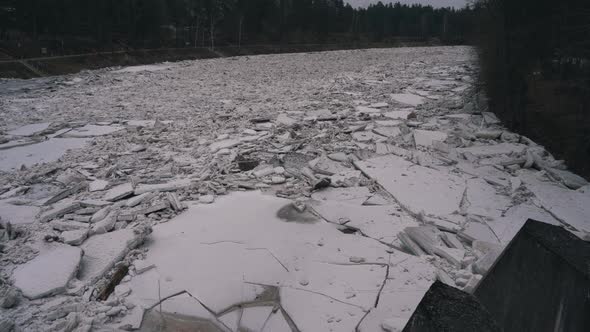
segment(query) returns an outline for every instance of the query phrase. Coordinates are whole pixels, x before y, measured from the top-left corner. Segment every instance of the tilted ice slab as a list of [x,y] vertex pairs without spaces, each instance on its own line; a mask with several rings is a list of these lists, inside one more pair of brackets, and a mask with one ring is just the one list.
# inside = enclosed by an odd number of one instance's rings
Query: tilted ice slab
[[149,243],[145,264],[154,264],[155,268],[133,278],[129,283],[133,291],[129,298],[146,306],[156,305],[159,296],[165,297],[185,290],[214,312],[219,313],[237,304],[254,301],[265,289],[263,285],[279,287],[281,295],[281,303],[301,331],[318,331],[323,326],[332,326],[335,330],[344,331],[353,329],[367,310],[373,307],[386,275],[386,265],[407,261],[410,265],[421,267],[425,263],[419,258],[399,252],[366,237],[343,234],[332,225],[320,220],[310,223],[286,222],[277,213],[290,205],[291,201],[255,192],[233,194],[221,198],[212,205],[197,205],[167,223],[156,226]]
[[29,166],[39,163],[45,163],[57,161],[60,158],[65,154],[67,150],[81,148],[86,144],[87,140],[83,138],[54,138],[40,143],[13,148],[5,150],[0,150],[0,171],[7,171],[17,169],[22,165]]
[[461,148],[457,149],[457,152],[462,153],[470,153],[478,157],[489,157],[504,154],[511,154],[513,153],[520,154],[524,152],[527,146],[522,144],[504,143],[494,145],[490,145],[474,146],[466,148]]
[[35,206],[19,205],[11,204],[12,198],[7,200],[0,200],[0,219],[3,222],[9,222],[13,224],[24,224],[33,223],[38,212],[39,214],[40,208]]
[[542,182],[531,173],[527,171],[523,171],[519,176],[523,181],[528,189],[537,197],[540,202],[541,206],[562,223],[572,226],[579,230],[590,232],[590,195],[584,194],[580,192],[558,186],[552,183]]
[[394,101],[404,104],[412,106],[417,106],[423,103],[424,103],[425,98],[422,97],[414,94],[404,93],[402,94],[392,94],[391,97]]
[[467,187],[464,205],[464,209],[467,213],[481,216],[498,218],[503,215],[503,212],[507,210],[511,203],[510,198],[502,194],[498,194],[495,188],[482,179],[469,179],[467,182]]
[[446,133],[437,131],[418,130],[414,130],[413,134],[416,146],[431,146],[436,141],[443,142],[447,139],[448,135]]
[[124,68],[119,70],[113,71],[113,73],[131,73],[148,72],[152,72],[165,70],[174,67],[170,65],[161,64],[157,64],[155,65],[144,65],[132,66]]
[[396,156],[388,155],[362,161],[355,162],[356,166],[368,176],[376,181],[386,190],[393,195],[400,204],[414,214],[418,214],[423,211],[427,214],[443,216],[459,211],[461,202],[465,189],[465,181],[460,177],[448,172],[416,165]]
[[14,285],[20,289],[25,297],[31,299],[35,299],[57,294],[62,293],[65,289],[68,283],[76,273],[80,264],[82,252],[79,248],[66,245],[60,245],[41,254],[30,261],[16,268],[13,274]]
[[51,124],[51,122],[46,122],[44,123],[38,123],[26,125],[13,130],[7,132],[8,135],[17,136],[32,136],[48,128]]
[[89,284],[96,282],[130,251],[129,250],[136,246],[139,238],[130,228],[93,236],[86,240],[81,247],[84,252],[84,256],[82,260],[81,270],[77,278],[82,281]]
[[74,129],[61,136],[66,137],[76,137],[80,138],[87,137],[94,137],[107,135],[124,129],[124,127],[116,125],[109,126],[107,125],[87,125],[82,127]]
[[538,221],[554,225],[560,225],[561,223],[543,209],[531,204],[521,204],[510,208],[505,213],[503,217],[495,218],[486,221],[497,237],[502,244],[508,244],[516,235],[524,225],[528,219],[532,219]]

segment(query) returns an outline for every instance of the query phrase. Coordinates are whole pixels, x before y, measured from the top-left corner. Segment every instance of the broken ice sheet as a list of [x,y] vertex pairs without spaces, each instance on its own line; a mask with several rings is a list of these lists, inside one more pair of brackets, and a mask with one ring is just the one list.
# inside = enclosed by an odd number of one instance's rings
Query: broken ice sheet
[[363,308],[367,310],[374,305],[384,280],[387,274],[386,264],[380,265],[367,265],[337,264],[318,262],[307,262],[298,266],[298,271],[292,274],[292,279],[285,282],[282,287],[287,287],[317,293],[341,302]]
[[292,332],[291,328],[287,322],[281,310],[279,310],[271,315],[263,328],[262,332]]
[[87,139],[83,138],[54,138],[35,144],[18,147],[0,151],[0,171],[8,171],[17,169],[24,165],[28,167],[36,164],[53,162],[56,161],[64,155],[69,149],[78,149],[83,147],[86,145]]
[[590,195],[586,195],[577,191],[560,187],[554,184],[541,182],[530,171],[523,171],[519,176],[523,181],[528,189],[538,198],[542,207],[549,212],[561,222],[574,227],[579,230],[590,232],[590,224],[588,221],[590,214]]
[[274,306],[253,306],[244,308],[239,324],[239,330],[250,331],[261,331],[271,314]]
[[369,107],[363,106],[357,106],[355,109],[357,112],[367,114],[375,113],[379,113],[381,112],[380,109],[376,108]]
[[395,137],[400,135],[401,134],[401,130],[397,127],[380,127],[373,129],[373,132],[382,136],[387,137]]
[[518,154],[522,154],[525,150],[527,146],[522,144],[504,143],[493,145],[488,145],[474,146],[466,148],[458,148],[456,152],[463,153],[470,153],[477,157],[487,157],[499,155],[504,154],[508,155],[513,153]]
[[511,203],[511,200],[507,196],[499,194],[496,192],[495,188],[482,179],[469,179],[467,182],[467,188],[464,203],[464,208],[466,213],[476,215],[497,218],[503,215],[504,211],[507,210]]
[[22,292],[24,296],[30,299],[35,299],[57,294],[64,292],[68,283],[76,273],[80,264],[80,260],[83,252],[78,248],[67,245],[60,245],[53,248],[45,248],[46,250],[32,260],[16,268],[12,276],[14,280],[14,286],[18,287]]
[[326,220],[338,224],[345,224],[346,226],[358,229],[365,235],[385,243],[391,244],[397,241],[397,234],[405,228],[418,225],[416,221],[401,210],[400,206],[394,205],[368,206],[360,206],[343,202],[327,201],[318,201],[313,204],[313,209]]
[[35,221],[36,215],[40,212],[40,208],[35,206],[23,205],[16,205],[14,200],[10,199],[5,200],[0,200],[0,220],[5,223],[9,222],[14,225],[33,223]]
[[392,111],[384,113],[384,116],[395,120],[399,119],[403,120],[407,120],[409,116],[414,112],[410,110],[400,110],[398,111]]
[[124,127],[116,125],[109,126],[107,125],[94,125],[90,124],[85,126],[73,129],[62,135],[62,137],[66,137],[81,138],[102,136],[110,134],[124,129]]
[[375,142],[380,141],[385,139],[385,137],[374,133],[369,131],[358,131],[360,132],[356,132],[352,133],[352,135],[353,139],[359,142]]
[[386,282],[380,294],[379,301],[376,308],[372,308],[359,324],[358,329],[359,332],[365,332],[382,331],[381,327],[384,320],[395,318],[407,322],[413,313],[425,294],[436,279],[436,271],[434,267],[425,261],[417,257],[411,257],[411,258],[390,267],[389,277]]
[[406,93],[402,93],[404,94],[392,94],[391,97],[396,102],[412,106],[417,106],[422,104],[425,100],[426,99],[422,97],[417,95]]
[[443,142],[447,139],[448,135],[446,133],[437,131],[415,130],[413,133],[416,146],[432,146],[435,141]]
[[355,162],[356,166],[367,175],[375,180],[397,200],[401,205],[412,213],[417,214],[422,212],[439,216],[451,214],[459,210],[459,206],[465,189],[465,182],[462,178],[444,170],[437,170],[416,165],[396,156],[388,155],[362,161]]
[[312,199],[320,201],[341,201],[353,204],[357,204],[360,205],[368,199],[371,195],[367,187],[352,187],[348,188],[328,188],[324,190],[316,192],[312,194]]
[[47,129],[51,124],[50,122],[45,122],[43,123],[38,123],[26,125],[9,131],[7,133],[8,135],[17,136],[33,136],[37,133],[41,132]]
[[359,307],[343,303],[332,299],[323,295],[308,291],[288,288],[281,288],[281,299],[282,305],[285,310],[294,321],[299,331],[304,332],[329,331],[354,331],[356,326],[364,314],[363,310]]
[[141,327],[140,331],[147,332],[189,330],[194,330],[212,332],[225,331],[223,324],[217,320],[215,316],[202,306],[200,302],[186,293],[184,293],[165,300],[159,305],[153,308],[145,314],[144,322]]
[[[309,224],[284,222],[275,214],[290,201],[254,192],[232,194],[221,198],[213,205],[197,205],[167,223],[155,226],[149,245],[146,262],[157,267],[131,279],[130,285],[133,290],[131,295],[140,298],[156,300],[157,280],[170,292],[186,290],[215,312],[219,312],[239,303],[255,300],[256,292],[244,293],[253,284],[281,286],[298,280],[298,273],[314,262],[326,262],[325,268],[334,267],[323,274],[347,283],[355,290],[355,276],[338,273],[339,267],[332,264],[351,264],[350,258],[354,256],[363,257],[367,263],[385,264],[389,259],[388,248],[371,239],[351,237],[338,231],[334,226],[324,222]],[[402,259],[408,255],[397,251],[394,259]],[[341,293],[334,295],[346,299],[346,290],[341,288]],[[320,279],[316,282],[327,283],[326,279]],[[363,266],[368,270],[372,266]]]
[[497,236],[501,243],[506,244],[512,240],[524,225],[528,219],[532,219],[538,221],[554,225],[560,225],[561,223],[557,220],[548,212],[538,207],[531,204],[519,204],[521,205],[514,206],[508,209],[505,213],[503,217],[488,220],[487,223]]
[[492,243],[498,243],[499,239],[490,226],[482,220],[483,221],[470,220],[472,221],[468,221],[466,225],[460,234],[472,239],[477,240],[484,241]]
[[92,284],[98,280],[133,248],[138,244],[139,235],[134,233],[133,229],[125,229],[93,236],[84,242],[81,247],[84,252],[80,271],[78,275],[78,279],[88,284]]
[[132,73],[149,72],[153,72],[165,70],[172,68],[173,66],[168,64],[162,63],[164,64],[143,65],[131,66],[127,67],[114,71],[111,72],[114,74]]

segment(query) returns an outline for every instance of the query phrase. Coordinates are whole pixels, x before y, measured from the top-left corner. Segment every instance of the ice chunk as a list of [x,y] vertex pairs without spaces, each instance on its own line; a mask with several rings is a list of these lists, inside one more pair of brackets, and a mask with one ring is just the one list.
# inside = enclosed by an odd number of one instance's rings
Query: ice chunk
[[501,250],[493,249],[489,251],[478,260],[474,263],[472,268],[475,273],[482,275],[486,275],[486,274],[497,260],[501,253]]
[[357,106],[355,109],[357,112],[367,114],[376,113],[380,113],[381,111],[377,108],[368,107],[364,106]]
[[108,190],[105,194],[103,198],[105,201],[114,202],[128,197],[134,194],[134,189],[131,183],[126,183],[119,185],[112,188]]
[[109,183],[108,181],[102,180],[96,180],[89,183],[89,191],[92,192],[100,191],[105,190]]
[[80,230],[76,230],[66,231],[61,234],[61,236],[66,244],[71,244],[69,245],[77,246],[83,243],[83,241],[87,238],[88,234],[88,230],[86,229],[78,229]]
[[277,122],[286,126],[291,126],[297,123],[297,120],[293,119],[286,115],[287,114],[282,113],[277,117],[276,122]]
[[497,218],[502,216],[505,210],[507,210],[511,203],[511,199],[506,196],[497,193],[494,187],[490,186],[484,179],[469,179],[467,182],[467,187],[465,199],[465,211],[469,214]]
[[0,220],[3,222],[9,222],[14,225],[25,224],[31,223],[35,221],[36,216],[41,209],[35,206],[21,205],[16,205],[12,204],[12,200],[0,200]]
[[172,66],[171,65],[161,64],[155,64],[153,65],[141,65],[125,67],[125,68],[114,71],[112,73],[122,74],[125,73],[138,73],[146,71],[147,72],[153,72],[165,70],[172,68]]
[[328,200],[337,201],[341,201],[353,204],[357,204],[360,205],[372,195],[367,187],[351,187],[349,188],[329,188],[312,194],[312,199],[317,200],[324,201]]
[[539,200],[542,206],[561,222],[572,226],[579,230],[590,232],[590,224],[587,217],[590,216],[590,196],[573,190],[561,188],[555,185],[547,183],[543,183],[537,180],[531,175],[526,174],[521,176],[527,187]]
[[62,137],[72,137],[77,138],[94,137],[107,135],[124,129],[124,127],[115,125],[111,126],[103,125],[87,125],[82,127],[74,129],[62,135]]
[[374,103],[369,105],[369,107],[374,108],[383,108],[388,107],[388,103],[382,102],[377,102],[379,103]]
[[374,129],[373,128],[373,132],[377,134],[381,135],[385,137],[396,137],[400,135],[401,134],[401,130],[397,127],[379,127]]
[[406,111],[402,110],[400,111],[393,111],[384,113],[384,116],[388,118],[395,119],[407,120],[409,116],[414,112],[410,111]]
[[352,135],[353,139],[359,142],[367,142],[384,140],[385,137],[381,136],[369,131],[358,131],[360,132],[356,132],[352,133]]
[[223,140],[215,142],[214,142],[209,146],[210,150],[214,153],[217,152],[222,149],[229,149],[234,147],[237,146],[243,142],[239,139],[225,139],[227,140]]
[[392,94],[391,97],[396,102],[412,106],[417,106],[423,103],[424,103],[425,98],[422,97],[414,94],[404,93],[402,94]]
[[505,212],[504,217],[492,219],[487,222],[502,243],[506,244],[510,242],[526,222],[529,218],[538,221],[554,225],[560,225],[559,221],[546,211],[536,206],[529,204],[520,204],[509,209]]
[[6,150],[2,150],[0,154],[0,171],[7,171],[20,168],[21,165],[30,166],[36,164],[47,163],[56,161],[64,155],[69,149],[78,149],[84,147],[87,141],[86,139],[80,138],[54,138],[40,143],[17,147]]
[[140,195],[149,192],[166,192],[179,190],[188,187],[192,183],[190,179],[177,179],[167,183],[157,184],[146,184],[138,185],[135,190],[134,195]]
[[436,141],[443,142],[447,139],[448,135],[446,133],[437,131],[414,130],[414,138],[416,146],[430,146]]
[[463,236],[473,240],[480,240],[492,243],[499,243],[499,240],[496,235],[490,227],[486,224],[482,222],[473,221],[469,221],[461,233]]
[[389,155],[361,161],[354,162],[356,166],[367,175],[376,181],[395,197],[398,202],[413,213],[418,214],[423,211],[428,214],[441,215],[447,215],[459,210],[459,206],[465,189],[465,184],[463,179],[447,171],[437,170],[416,165],[396,156]]
[[503,154],[510,154],[514,153],[517,154],[521,154],[526,150],[526,145],[522,144],[506,143],[499,143],[501,144],[491,145],[474,146],[466,148],[461,148],[457,149],[457,152],[462,153],[470,153],[477,157],[488,157],[495,156]]
[[482,112],[484,119],[485,123],[489,125],[500,124],[501,122],[496,116],[494,113],[490,112]]
[[33,136],[37,133],[41,132],[47,129],[51,124],[50,122],[46,122],[44,123],[39,123],[26,125],[16,129],[7,132],[8,135],[17,136]]
[[346,226],[361,230],[362,233],[370,237],[390,244],[396,240],[396,235],[401,231],[407,227],[418,226],[417,222],[412,218],[404,214],[399,212],[400,208],[396,205],[368,206],[359,206],[355,204],[351,204],[344,202],[322,201],[313,204],[313,209],[326,220],[338,224],[345,224]]
[[81,269],[77,278],[88,284],[92,284],[102,277],[102,276],[127,254],[128,251],[134,248],[143,241],[143,237],[139,234],[135,234],[131,228],[93,236],[84,242],[81,247],[84,252],[84,256],[82,260]]
[[24,296],[30,299],[35,299],[57,294],[64,292],[68,283],[76,273],[80,264],[82,254],[82,250],[78,248],[66,245],[60,245],[41,254],[32,260],[16,268],[13,274],[14,284],[16,287],[20,288]]
[[80,208],[81,204],[78,202],[74,202],[64,201],[54,205],[53,208],[41,214],[39,217],[40,222],[47,222],[52,220],[63,216],[68,213],[72,212]]

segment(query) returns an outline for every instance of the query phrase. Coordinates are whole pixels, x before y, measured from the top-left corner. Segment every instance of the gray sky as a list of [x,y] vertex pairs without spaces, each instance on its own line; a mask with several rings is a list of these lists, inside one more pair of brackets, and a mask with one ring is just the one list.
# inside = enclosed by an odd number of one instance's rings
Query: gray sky
[[[381,0],[383,4],[390,2],[394,3],[399,2],[403,4],[408,4],[419,3],[425,5],[431,5],[434,7],[451,7],[460,8],[464,7],[468,0]],[[376,3],[380,0],[343,0],[350,4],[354,7],[365,7],[372,3]]]

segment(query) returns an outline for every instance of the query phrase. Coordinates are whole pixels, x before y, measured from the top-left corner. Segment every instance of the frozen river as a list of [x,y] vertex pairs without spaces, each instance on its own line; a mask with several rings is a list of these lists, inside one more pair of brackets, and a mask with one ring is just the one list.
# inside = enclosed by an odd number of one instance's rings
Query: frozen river
[[528,218],[562,226],[583,238],[590,232],[590,186],[530,139],[507,131],[493,114],[486,111],[485,96],[475,91],[477,67],[474,50],[467,47],[433,47],[364,50],[229,58],[99,70],[33,81],[0,81],[0,204],[2,259],[1,299],[19,299],[0,312],[0,321],[27,330],[170,330],[197,327],[207,331],[401,331],[435,279],[470,293]]

